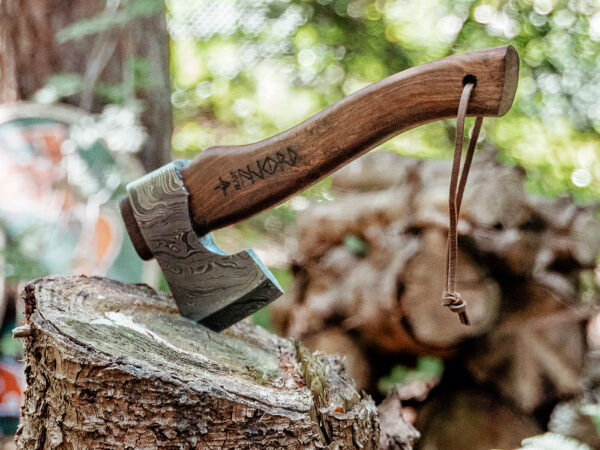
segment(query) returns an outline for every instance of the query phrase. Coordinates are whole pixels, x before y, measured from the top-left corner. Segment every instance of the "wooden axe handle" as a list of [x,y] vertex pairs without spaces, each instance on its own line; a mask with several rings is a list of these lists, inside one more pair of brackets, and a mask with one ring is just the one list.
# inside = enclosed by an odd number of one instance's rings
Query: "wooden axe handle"
[[[181,173],[190,195],[191,212],[199,233],[203,234],[215,229],[232,224],[281,203],[377,145],[404,131],[425,123],[456,116],[463,85],[469,80],[477,82],[468,107],[468,116],[501,116],[508,111],[513,102],[518,80],[519,59],[516,50],[510,45],[451,56],[403,71],[359,90],[291,129],[263,141],[243,146],[220,146],[208,148],[190,163]],[[152,257],[138,229],[126,199],[122,204],[123,215],[136,250],[145,259]]]

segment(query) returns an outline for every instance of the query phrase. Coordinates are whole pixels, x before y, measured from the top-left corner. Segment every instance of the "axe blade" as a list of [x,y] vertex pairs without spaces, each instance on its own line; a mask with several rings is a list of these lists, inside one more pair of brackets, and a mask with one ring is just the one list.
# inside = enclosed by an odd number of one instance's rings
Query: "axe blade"
[[180,171],[188,161],[178,160],[160,168],[129,184],[127,189],[134,216],[148,246],[161,268],[181,314],[214,330],[219,331],[248,316],[280,296],[283,292],[272,273],[263,265],[253,251],[249,250],[229,255],[216,246],[209,234],[199,237],[194,230],[189,211],[189,195],[182,180]]

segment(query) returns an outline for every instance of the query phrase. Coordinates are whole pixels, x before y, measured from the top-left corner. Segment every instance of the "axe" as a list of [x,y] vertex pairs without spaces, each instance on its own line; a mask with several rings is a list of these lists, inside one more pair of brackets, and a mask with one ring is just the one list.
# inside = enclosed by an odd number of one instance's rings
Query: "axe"
[[125,224],[134,247],[142,259],[156,258],[163,272],[182,315],[219,332],[264,306],[283,293],[274,277],[250,249],[230,256],[218,248],[210,237],[209,231],[238,222],[283,202],[379,144],[404,131],[432,121],[456,117],[464,84],[475,83],[466,112],[469,116],[503,116],[512,105],[518,81],[519,57],[511,45],[451,56],[403,71],[359,90],[291,129],[260,142],[239,146],[218,146],[208,148],[192,161],[175,161],[129,184],[120,205]]

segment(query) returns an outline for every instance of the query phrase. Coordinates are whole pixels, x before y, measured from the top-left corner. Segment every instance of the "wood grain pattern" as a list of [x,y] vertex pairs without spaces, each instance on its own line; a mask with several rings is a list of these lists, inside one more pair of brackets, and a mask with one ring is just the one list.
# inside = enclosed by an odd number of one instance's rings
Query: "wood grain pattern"
[[[171,296],[157,293],[145,285],[128,285],[104,278],[70,277],[47,277],[30,282],[22,292],[29,334],[23,339],[27,384],[16,445],[18,449],[301,449],[348,448],[376,449],[379,437],[379,420],[375,404],[369,396],[359,393],[343,368],[342,360],[337,356],[311,353],[300,343],[280,338],[250,323],[240,322],[222,333],[216,333],[181,316]],[[394,436],[400,442],[414,442],[415,429],[406,427]]]
[[[199,233],[203,234],[215,229],[240,221],[282,202],[313,184],[350,161],[399,133],[426,123],[456,116],[464,81],[473,78],[477,83],[469,105],[468,115],[500,116],[506,113],[512,104],[517,86],[519,62],[518,54],[511,45],[451,56],[398,73],[358,91],[289,130],[263,141],[243,146],[220,146],[208,148],[182,171],[184,182],[191,195],[191,212]],[[128,208],[127,202],[122,202],[122,210],[130,235],[139,254],[144,258],[151,257]]]

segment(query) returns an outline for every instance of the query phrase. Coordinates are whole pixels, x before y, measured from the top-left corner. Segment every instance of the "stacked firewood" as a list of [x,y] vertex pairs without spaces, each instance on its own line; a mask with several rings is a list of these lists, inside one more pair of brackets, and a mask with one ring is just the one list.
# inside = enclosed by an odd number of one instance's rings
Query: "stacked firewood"
[[[590,327],[586,328],[598,301],[598,273],[595,269],[600,243],[600,223],[595,206],[577,206],[568,198],[551,200],[534,198],[523,190],[524,170],[499,164],[493,149],[485,149],[476,155],[463,202],[460,219],[457,288],[467,300],[471,327],[461,326],[455,314],[441,306],[448,221],[449,162],[412,160],[381,151],[361,158],[334,175],[332,185],[339,198],[334,202],[311,205],[298,220],[298,252],[294,258],[295,284],[285,298],[271,305],[273,321],[281,333],[301,339],[311,348],[345,355],[347,368],[359,387],[377,395],[377,380],[388,373],[394,365],[414,362],[417,356],[432,356],[446,360],[446,373],[435,389],[400,395],[405,403],[414,405],[412,416],[423,435],[422,448],[481,448],[518,446],[522,438],[543,431],[555,404],[590,390]],[[593,440],[593,434],[579,438]]]

